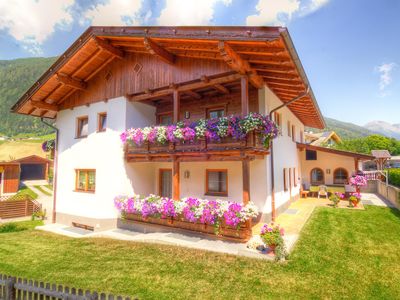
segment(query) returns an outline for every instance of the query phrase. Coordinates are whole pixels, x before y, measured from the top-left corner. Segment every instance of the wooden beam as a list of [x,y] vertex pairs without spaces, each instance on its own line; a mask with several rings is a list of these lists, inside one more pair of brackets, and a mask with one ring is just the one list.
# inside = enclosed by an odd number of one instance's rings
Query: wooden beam
[[76,89],[85,90],[87,86],[87,84],[83,81],[75,79],[71,77],[66,74],[62,73],[57,73],[56,75],[56,79],[62,84],[70,87]]
[[173,194],[173,200],[180,200],[180,163],[175,157],[173,160],[173,166],[172,170],[173,174],[173,184],[172,188]]
[[63,102],[76,91],[75,89],[71,89],[68,93],[67,91],[67,95],[66,93],[63,97],[56,101],[57,104],[61,104]]
[[88,75],[85,79],[86,82],[90,80],[92,78],[106,66],[117,56],[111,55],[111,56],[92,72]]
[[246,205],[250,202],[250,160],[248,159],[244,159],[242,162],[242,169],[243,189],[243,204]]
[[[175,89],[180,92],[184,92],[197,89],[215,85],[216,84],[220,84],[234,81],[240,79],[241,75],[239,74],[229,74],[231,75],[220,76],[222,77],[210,78],[206,77],[208,81],[203,81],[184,83],[181,84]],[[156,92],[155,90],[151,96],[145,93],[136,94],[132,95],[128,95],[129,101],[139,101],[146,100],[152,98],[156,98],[168,95],[173,94],[174,89],[173,89],[168,86],[163,89],[158,89]]]
[[248,80],[247,76],[242,76],[241,79],[241,113],[243,117],[247,115],[249,112],[249,101],[248,84]]
[[175,56],[171,53],[166,50],[149,38],[145,37],[144,40],[144,44],[149,53],[158,57],[165,62],[169,64],[174,64],[175,60]]
[[222,57],[227,64],[234,70],[243,75],[248,75],[249,79],[253,86],[257,88],[261,88],[264,86],[264,82],[263,78],[258,75],[256,71],[252,69],[248,61],[242,59],[239,54],[237,54],[225,41],[220,41],[218,44],[218,48]]
[[198,100],[202,98],[202,95],[196,92],[190,90],[188,91],[187,91],[184,93],[192,97],[193,98],[198,99]]
[[214,88],[223,94],[229,94],[230,92],[227,88],[220,84],[217,84],[213,85]]
[[124,56],[124,52],[121,50],[113,46],[108,42],[99,38],[95,37],[94,40],[98,47],[99,48],[109,53],[115,57],[122,59]]
[[90,57],[79,66],[75,69],[71,75],[72,76],[74,76],[83,69],[90,64],[93,60],[97,58],[97,56],[101,51],[101,49],[99,47],[94,53],[90,55]]
[[173,92],[173,122],[176,123],[179,121],[180,107],[180,98],[179,91],[176,89],[174,89]]
[[47,102],[35,101],[32,100],[30,101],[32,105],[33,106],[36,108],[41,109],[52,111],[53,111],[57,112],[59,109],[57,105],[46,103]]

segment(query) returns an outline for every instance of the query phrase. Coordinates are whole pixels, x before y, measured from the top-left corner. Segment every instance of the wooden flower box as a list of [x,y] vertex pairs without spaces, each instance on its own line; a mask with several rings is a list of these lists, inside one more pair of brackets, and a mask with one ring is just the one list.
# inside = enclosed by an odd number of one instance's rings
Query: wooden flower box
[[239,242],[246,242],[250,239],[252,235],[251,231],[250,222],[242,223],[239,229],[233,228],[225,224],[221,224],[219,230],[218,235],[215,234],[215,229],[213,225],[204,224],[200,223],[194,223],[186,221],[179,217],[175,219],[165,219],[153,217],[142,218],[142,215],[132,214],[126,214],[125,219],[133,222],[146,223],[165,226],[206,234],[214,237],[219,239],[228,240]]

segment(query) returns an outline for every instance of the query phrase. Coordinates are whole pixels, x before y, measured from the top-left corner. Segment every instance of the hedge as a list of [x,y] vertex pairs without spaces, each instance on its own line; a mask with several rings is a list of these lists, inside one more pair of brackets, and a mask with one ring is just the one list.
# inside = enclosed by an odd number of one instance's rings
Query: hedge
[[389,184],[399,187],[400,187],[400,169],[388,169],[389,175]]

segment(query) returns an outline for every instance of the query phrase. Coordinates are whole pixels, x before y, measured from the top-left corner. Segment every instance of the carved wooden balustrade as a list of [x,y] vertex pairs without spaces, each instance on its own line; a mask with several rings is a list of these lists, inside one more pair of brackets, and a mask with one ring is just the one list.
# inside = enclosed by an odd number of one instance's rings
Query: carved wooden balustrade
[[172,161],[174,157],[179,157],[180,161],[205,160],[241,160],[246,157],[251,157],[253,158],[269,154],[268,148],[264,146],[261,134],[255,131],[250,131],[244,140],[239,140],[229,137],[223,138],[218,141],[209,141],[205,138],[199,138],[189,142],[168,142],[164,144],[156,143],[150,143],[146,142],[139,146],[129,142],[125,144],[125,156],[128,161]]

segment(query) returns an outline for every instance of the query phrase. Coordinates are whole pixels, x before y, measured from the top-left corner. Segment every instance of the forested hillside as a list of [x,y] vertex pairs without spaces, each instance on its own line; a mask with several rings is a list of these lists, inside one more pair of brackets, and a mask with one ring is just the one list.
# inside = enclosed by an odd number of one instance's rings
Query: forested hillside
[[41,135],[51,132],[48,128],[42,125],[39,118],[30,117],[18,115],[10,112],[10,108],[19,98],[42,74],[55,60],[55,58],[26,58],[28,59],[6,60],[0,60],[0,135],[14,136],[21,133],[26,134],[32,133],[36,135]]

